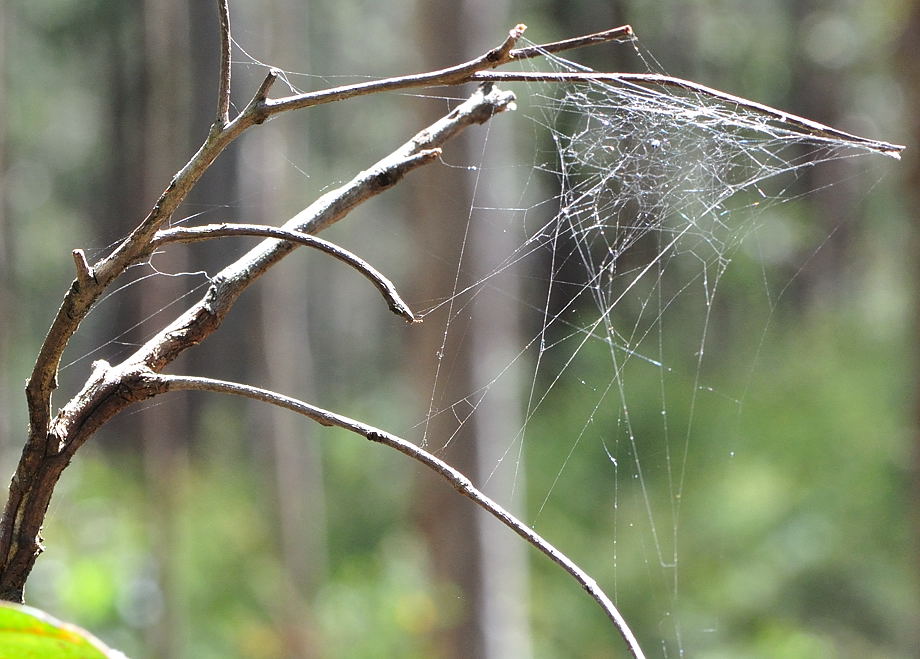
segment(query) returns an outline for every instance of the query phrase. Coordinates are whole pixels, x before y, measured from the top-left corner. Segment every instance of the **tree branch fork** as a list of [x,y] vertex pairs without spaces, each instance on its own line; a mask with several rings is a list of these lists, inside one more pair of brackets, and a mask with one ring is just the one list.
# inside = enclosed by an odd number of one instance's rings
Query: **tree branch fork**
[[[40,531],[55,485],[77,450],[106,422],[131,405],[171,391],[199,390],[244,396],[289,409],[325,425],[341,427],[406,454],[432,470],[567,571],[594,598],[615,625],[633,657],[643,656],[637,641],[617,609],[592,579],[558,550],[478,490],[463,474],[410,442],[363,423],[269,391],[239,384],[188,376],[164,375],[163,369],[186,350],[206,339],[220,324],[244,290],[297,247],[306,246],[328,254],[357,271],[376,287],[391,310],[409,322],[419,321],[390,280],[360,257],[314,235],[347,215],[354,208],[397,184],[412,170],[439,161],[443,145],[463,130],[514,108],[515,95],[494,86],[495,81],[523,79],[527,74],[502,74],[492,71],[503,64],[594,44],[634,38],[629,26],[538,46],[515,48],[526,27],[517,24],[499,45],[471,61],[440,70],[349,85],[274,99],[268,97],[280,72],[271,68],[243,110],[230,119],[230,17],[228,0],[217,0],[221,38],[216,118],[200,148],[174,176],[145,217],[111,254],[90,265],[82,249],[73,250],[76,275],[50,326],[26,386],[29,431],[0,522],[0,598],[22,602],[26,580],[42,548]],[[449,113],[347,183],[328,192],[277,228],[243,223],[226,223],[180,228],[164,228],[209,167],[232,142],[249,129],[281,113],[369,94],[412,88],[468,84],[481,83],[473,94]],[[81,391],[55,413],[51,401],[62,356],[74,332],[102,295],[131,265],[148,260],[154,252],[179,244],[235,237],[262,237],[263,241],[214,276],[205,295],[118,365],[98,360]],[[601,80],[613,83],[683,86],[695,84],[667,77],[636,74],[584,74],[582,82]],[[789,122],[803,131],[840,137],[839,131],[805,120]],[[880,151],[896,152],[903,147],[876,142]],[[754,103],[758,110],[801,119]],[[540,79],[565,80],[565,75],[547,73]],[[691,90],[702,94],[712,90],[696,85]]]

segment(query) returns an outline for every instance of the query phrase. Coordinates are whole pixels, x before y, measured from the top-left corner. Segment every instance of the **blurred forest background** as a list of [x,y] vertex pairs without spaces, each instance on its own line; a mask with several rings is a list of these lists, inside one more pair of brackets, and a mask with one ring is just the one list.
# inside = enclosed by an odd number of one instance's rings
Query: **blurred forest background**
[[[654,549],[619,532],[611,511],[615,494],[628,506],[630,482],[612,486],[610,462],[597,443],[573,453],[550,505],[539,510],[583,420],[558,407],[553,422],[529,425],[532,444],[556,449],[526,451],[513,484],[501,473],[488,485],[611,591],[650,656],[733,657],[911,657],[920,651],[916,379],[918,152],[920,85],[920,3],[903,0],[787,0],[762,4],[741,0],[407,0],[232,0],[235,53],[234,102],[245,104],[265,72],[253,59],[279,67],[302,89],[445,66],[478,55],[523,21],[533,42],[556,40],[629,23],[667,72],[871,137],[910,145],[901,164],[879,156],[834,162],[801,176],[778,214],[767,265],[741,248],[713,313],[708,368],[721,393],[744,404],[696,418],[680,520],[679,587],[666,583]],[[566,576],[447,487],[394,453],[256,404],[202,395],[168,397],[119,418],[82,450],[59,484],[45,528],[46,547],[27,589],[27,602],[82,625],[133,657],[607,657],[622,644],[594,603]],[[0,474],[13,473],[27,420],[22,388],[45,330],[74,272],[69,250],[80,247],[96,259],[135,224],[206,134],[216,99],[217,23],[214,1],[5,0],[0,12]],[[365,281],[319,254],[300,250],[244,297],[220,332],[170,370],[264,385],[416,439],[428,408],[444,317],[409,327],[388,313]],[[383,156],[448,108],[446,101],[393,93],[286,115],[248,133],[218,161],[180,213],[207,221],[283,222],[325,190]],[[448,146],[444,166],[418,172],[323,235],[367,258],[422,310],[450,294],[475,179],[463,166],[480,163],[485,131],[490,149],[532,163],[534,124],[514,112]],[[121,357],[184,308],[172,303],[204,278],[155,276],[115,295],[90,316],[67,354],[58,404],[86,378],[92,359]],[[444,456],[481,483],[503,453],[521,420],[520,392],[504,384],[495,390]],[[499,301],[483,296],[488,327],[475,321],[452,334],[505,355],[538,329]],[[163,273],[214,271],[251,242],[226,240],[204,248],[174,248],[154,263]],[[575,51],[571,57],[602,70],[637,69],[630,44]],[[477,205],[508,205],[502,194],[519,186],[504,169],[477,189]],[[472,359],[453,368],[443,399],[462,399],[481,364]],[[510,246],[471,237],[466,248],[476,257]],[[452,431],[441,414],[427,430],[432,438]],[[787,287],[771,312],[762,292]],[[651,473],[648,488],[662,487],[663,475]]]

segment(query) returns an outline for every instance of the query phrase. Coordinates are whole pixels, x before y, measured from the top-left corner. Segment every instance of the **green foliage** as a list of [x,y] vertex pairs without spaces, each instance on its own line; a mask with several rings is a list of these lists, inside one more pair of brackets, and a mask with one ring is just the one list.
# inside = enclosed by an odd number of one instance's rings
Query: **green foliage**
[[0,605],[0,659],[113,659],[124,658],[123,654],[108,648],[86,631],[75,626],[60,621],[40,610],[3,601]]

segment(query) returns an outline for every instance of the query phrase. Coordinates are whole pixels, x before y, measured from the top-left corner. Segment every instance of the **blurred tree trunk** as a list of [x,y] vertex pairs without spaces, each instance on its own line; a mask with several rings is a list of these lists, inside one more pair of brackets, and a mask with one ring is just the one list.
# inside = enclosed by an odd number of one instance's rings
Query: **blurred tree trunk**
[[[901,41],[898,62],[902,63],[902,70],[898,71],[900,80],[904,85],[906,96],[905,109],[910,122],[905,131],[906,139],[904,143],[914,145],[904,153],[906,170],[903,188],[905,196],[904,207],[912,210],[915,221],[920,215],[917,210],[920,206],[920,157],[916,144],[920,144],[920,113],[916,110],[920,105],[920,59],[916,56],[920,49],[920,3],[914,2]],[[913,459],[911,467],[912,487],[909,491],[912,496],[909,508],[912,518],[916,575],[920,575],[920,348],[920,248],[920,233],[915,222],[906,226],[913,248],[912,255],[915,274],[913,282],[914,300],[914,333],[917,340],[913,345],[914,409],[913,434],[914,438]],[[913,640],[914,648],[920,647],[920,619],[914,626],[915,634]]]
[[[421,476],[415,513],[427,539],[435,581],[462,604],[454,619],[445,620],[448,631],[436,641],[439,657],[525,658],[531,655],[528,615],[526,548],[519,540],[434,478]],[[464,251],[461,286],[487,274],[490,265],[512,251],[509,234],[485,234],[481,215],[470,216],[473,180],[464,178],[458,186],[456,171],[442,168],[423,170],[416,174],[413,233],[421,250],[444,254],[448,264],[442,269],[417,273],[419,300],[439,299],[451,292],[457,271],[450,259]],[[496,376],[496,364],[510,364],[516,351],[519,319],[508,299],[516,297],[511,276],[492,282],[506,293],[506,297],[484,289],[477,298],[474,313],[452,317],[434,399],[435,411],[473,394],[471,405],[461,403],[456,411],[461,418],[480,400],[475,390]],[[489,493],[507,505],[513,486],[523,498],[523,471],[506,470],[488,478],[520,427],[518,389],[513,370],[492,386],[470,419],[457,430],[456,418],[449,411],[432,417],[428,430],[429,446],[466,474]],[[511,25],[506,1],[439,0],[418,4],[418,30],[423,58],[429,68],[449,65],[474,56],[498,43]],[[432,377],[438,365],[447,307],[412,332],[416,341],[418,387],[425,400],[432,394]],[[477,131],[454,142],[444,157],[452,163],[482,165],[484,133]],[[481,177],[474,204],[483,207],[506,206],[508,200],[496,196],[514,189],[514,182],[499,180],[504,175],[493,172]],[[508,131],[488,126],[490,149],[508,154],[512,149]],[[427,123],[443,113],[443,105],[431,106],[419,123]],[[445,451],[436,451],[451,435],[453,439]]]
[[[320,443],[314,439],[311,425],[287,411],[262,405],[252,406],[253,424],[260,426],[259,441],[268,439],[272,449],[266,481],[274,484],[277,539],[282,576],[274,619],[278,621],[284,656],[293,659],[323,656],[321,642],[315,631],[310,604],[317,585],[322,581],[327,561],[324,494]],[[263,351],[258,374],[250,380],[270,383],[273,389],[312,401],[313,366],[307,327],[310,294],[306,265],[309,252],[287,260],[258,286],[260,335],[255,342]],[[287,154],[296,151],[291,157],[303,162],[308,146],[307,133],[296,117],[261,130],[255,139],[245,140],[239,154],[239,187],[247,208],[251,210],[245,221],[276,225],[288,219],[292,206],[307,201],[299,196],[286,205],[285,190],[303,191]],[[302,2],[290,1],[254,8],[244,22],[249,25],[262,25],[259,58],[284,65],[295,61],[301,70],[309,70],[308,43],[304,37],[308,30],[308,8]],[[239,83],[249,89],[259,82],[253,84]]]
[[[199,34],[191,41],[189,6],[181,0],[145,0],[143,8],[144,58],[147,80],[144,116],[143,160],[138,163],[141,167],[143,200],[155,199],[177,167],[177,162],[189,149],[192,130],[189,121],[192,95],[187,63],[194,57],[214,61],[215,43]],[[178,557],[179,534],[178,523],[184,476],[187,471],[187,439],[191,417],[187,398],[177,397],[166,404],[149,409],[138,415],[137,428],[142,445],[148,485],[150,511],[149,515],[155,573],[163,601],[162,615],[148,628],[147,645],[153,656],[168,658],[181,656],[183,611]],[[154,286],[140,286],[138,319],[146,318],[171,302],[186,290],[187,279],[158,277]],[[186,250],[176,249],[157,256],[156,267],[165,272],[183,272],[189,269]],[[212,19],[216,10],[210,6]]]
[[[828,299],[833,299],[849,290],[845,269],[858,260],[851,258],[853,249],[860,243],[855,234],[860,230],[855,222],[859,201],[855,186],[858,177],[853,177],[853,163],[844,157],[802,171],[797,184],[801,191],[820,191],[808,199],[809,221],[819,227],[818,233],[829,236],[810,260],[807,267],[800,271],[790,292],[797,295],[804,309],[824,307]],[[825,6],[817,1],[793,1],[788,6],[790,24],[801,31],[792,41],[795,50],[789,54],[788,64],[792,73],[788,96],[783,105],[796,113],[826,124],[846,129],[844,89],[840,82],[841,78],[853,74],[843,69],[833,69],[809,55],[808,41],[813,38],[815,20],[808,20]],[[804,32],[802,27],[810,29],[811,33]],[[830,188],[834,188],[830,194],[825,191]]]
[[[6,122],[6,85],[2,83],[6,78],[6,30],[7,8],[5,3],[0,3],[0,364],[4,367],[10,364],[8,354],[10,333],[13,328],[9,306],[9,301],[12,297],[10,289],[12,285],[6,216],[7,204],[5,185],[7,174],[7,158],[5,134]],[[0,410],[12,410],[11,394],[7,385],[7,378],[0,376]],[[5,448],[10,440],[9,413],[0,414],[0,448]]]

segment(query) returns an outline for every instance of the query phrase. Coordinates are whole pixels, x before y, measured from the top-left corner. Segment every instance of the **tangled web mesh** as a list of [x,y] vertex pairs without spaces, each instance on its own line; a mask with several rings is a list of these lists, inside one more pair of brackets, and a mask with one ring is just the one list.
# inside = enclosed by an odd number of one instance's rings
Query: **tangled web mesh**
[[[524,370],[525,402],[518,434],[504,446],[489,478],[513,463],[513,492],[526,451],[556,451],[558,470],[548,477],[528,472],[529,490],[542,499],[531,522],[539,526],[542,515],[550,515],[555,491],[566,486],[580,488],[581,467],[567,473],[582,449],[609,474],[612,538],[607,541],[615,595],[638,590],[661,619],[662,648],[682,654],[685,646],[678,617],[681,511],[700,415],[709,414],[728,422],[721,456],[734,456],[733,420],[739,415],[744,394],[713,387],[703,358],[709,348],[720,347],[710,334],[717,289],[738,247],[767,219],[772,208],[809,192],[801,181],[803,171],[826,162],[889,151],[885,145],[814,130],[778,115],[679,85],[643,84],[634,80],[582,80],[572,83],[537,83],[518,99],[537,125],[537,143],[548,136],[552,149],[538,149],[521,206],[497,208],[494,200],[475,199],[469,220],[520,238],[503,258],[478,271],[465,251],[457,273],[475,272],[472,283],[459,282],[445,304],[450,305],[443,349],[459,315],[476,312],[474,298],[512,271],[520,283],[508,296],[532,315],[529,327],[537,329],[466,396],[447,405],[437,403],[441,376],[435,376],[429,419],[445,412],[456,421],[449,443],[514,367]],[[586,74],[586,68],[547,54],[545,60],[556,72]],[[648,584],[617,585],[618,572],[646,573]],[[555,183],[548,200],[540,191],[539,178]],[[551,433],[553,448],[530,445]],[[496,210],[507,211],[501,223],[494,219]],[[764,291],[768,308],[775,301]]]

